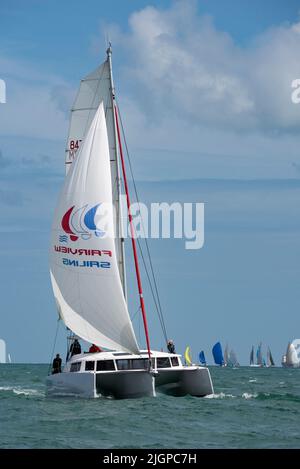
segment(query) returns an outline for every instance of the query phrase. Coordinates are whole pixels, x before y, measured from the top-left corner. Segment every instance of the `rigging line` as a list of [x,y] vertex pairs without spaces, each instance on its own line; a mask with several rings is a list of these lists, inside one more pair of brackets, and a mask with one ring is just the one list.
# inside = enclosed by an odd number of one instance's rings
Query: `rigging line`
[[[167,334],[164,322],[159,312],[159,309],[156,298],[153,288],[152,282],[150,278],[149,272],[147,266],[142,247],[139,238],[136,238],[136,239],[141,257],[147,277],[149,284],[153,300],[158,316],[162,330],[164,338],[167,343],[168,337],[167,339]],[[136,312],[133,317],[134,318],[136,314]]]
[[151,353],[148,327],[145,306],[143,295],[141,278],[135,240],[134,235],[134,229],[132,221],[131,207],[130,200],[128,185],[127,181],[126,172],[125,162],[122,148],[122,144],[119,124],[118,117],[118,111],[117,106],[114,106],[115,118],[117,134],[119,146],[120,156],[125,187],[126,191],[126,195],[128,214],[129,221],[130,227],[132,246],[136,276],[137,283],[140,302],[143,320],[146,341],[149,359],[149,363],[151,363]]
[[132,322],[134,320],[138,312],[139,312],[141,308],[140,305],[132,317],[130,318]]
[[153,299],[158,315],[164,337],[167,343],[167,334],[165,326],[163,319],[159,313],[159,310],[155,295],[154,293],[152,284],[147,267],[140,241],[139,240],[137,237],[137,241],[140,253],[143,263],[148,280],[152,295]]
[[164,319],[160,313],[158,304],[156,296],[154,292],[152,282],[149,273],[141,244],[139,238],[136,238],[137,243],[139,248],[139,250],[142,260],[147,277],[151,291],[152,296],[158,316],[162,330],[164,338],[167,343],[168,337],[167,339],[167,334],[165,326]]
[[51,371],[52,364],[54,353],[55,348],[57,339],[58,331],[60,322],[60,318],[58,318],[57,321],[57,323],[55,337],[53,346],[50,358],[50,361],[48,371],[48,376],[50,373],[50,369]]
[[[156,296],[153,289],[152,281],[150,277],[146,261],[144,256],[142,247],[140,242],[137,237],[137,241],[145,271],[147,276],[152,295],[155,306],[158,316],[164,337],[166,342],[168,341],[168,338],[165,324],[161,306],[156,282],[150,253],[148,245],[145,238],[144,238],[147,248],[148,257],[151,269],[152,276],[155,290],[156,290]],[[137,193],[136,195],[137,200],[139,204]],[[143,227],[144,233],[145,231]]]
[[[150,267],[151,272],[153,280],[155,292],[156,292],[157,300],[159,308],[158,315],[161,316],[161,321],[164,325],[162,326],[166,341],[167,341],[167,335],[165,323],[162,310],[156,279],[152,262],[151,257],[149,246],[146,237],[144,239],[148,256]],[[140,204],[138,194],[132,167],[129,152],[123,124],[122,117],[120,113],[118,102],[117,103],[118,111],[120,119],[121,126],[127,157],[129,164],[130,171],[133,182],[134,189],[137,202]],[[141,225],[145,235],[145,231],[142,216],[141,218]],[[145,271],[147,271],[147,268],[144,262]]]

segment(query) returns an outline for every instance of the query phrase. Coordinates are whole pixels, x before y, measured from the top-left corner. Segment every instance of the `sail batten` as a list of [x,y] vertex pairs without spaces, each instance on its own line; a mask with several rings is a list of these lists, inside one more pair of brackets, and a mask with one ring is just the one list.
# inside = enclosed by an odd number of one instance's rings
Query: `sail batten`
[[116,231],[114,222],[112,182],[108,134],[103,101],[101,102],[68,174],[55,212],[52,233],[50,264],[53,289],[60,315],[68,327],[81,338],[106,348],[138,353],[138,346],[126,304],[119,269],[119,259],[115,241]]

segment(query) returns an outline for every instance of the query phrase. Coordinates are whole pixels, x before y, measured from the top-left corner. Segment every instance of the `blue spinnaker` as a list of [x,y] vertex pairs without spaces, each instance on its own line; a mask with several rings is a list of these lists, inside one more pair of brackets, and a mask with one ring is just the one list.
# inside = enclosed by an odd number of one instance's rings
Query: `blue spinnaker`
[[221,366],[224,365],[224,360],[221,343],[219,342],[217,342],[214,346],[212,350],[213,357],[216,364]]
[[200,364],[206,365],[206,361],[204,351],[201,351],[199,354],[199,360]]

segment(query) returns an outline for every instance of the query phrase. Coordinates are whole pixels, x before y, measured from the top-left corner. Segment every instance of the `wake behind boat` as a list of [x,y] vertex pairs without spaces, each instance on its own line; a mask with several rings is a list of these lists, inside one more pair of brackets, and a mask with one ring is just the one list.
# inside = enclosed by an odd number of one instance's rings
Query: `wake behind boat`
[[[130,201],[122,145],[119,112],[116,102],[112,73],[111,50],[109,46],[106,61],[83,80],[73,107],[66,153],[66,178],[55,213],[52,229],[50,264],[51,280],[59,316],[68,328],[81,339],[107,350],[93,354],[73,354],[61,372],[59,366],[47,379],[47,392],[51,395],[74,395],[86,397],[111,396],[118,398],[154,396],[156,388],[175,395],[190,394],[196,396],[203,396],[214,393],[209,370],[201,366],[182,366],[180,354],[151,351],[139,265],[130,205]],[[128,310],[127,297],[124,240],[122,228],[121,183],[121,170],[125,190],[140,309],[142,315],[147,349],[140,351]]]

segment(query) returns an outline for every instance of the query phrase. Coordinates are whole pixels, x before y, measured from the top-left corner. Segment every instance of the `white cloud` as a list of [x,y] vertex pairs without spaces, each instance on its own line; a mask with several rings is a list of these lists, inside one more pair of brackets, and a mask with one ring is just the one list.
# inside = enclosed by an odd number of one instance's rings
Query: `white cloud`
[[[211,17],[200,15],[197,10],[197,2],[177,2],[167,9],[160,9],[150,6],[132,14],[129,19],[129,30],[123,33],[117,25],[106,26],[117,54],[117,66],[121,55],[122,65],[116,68],[115,79],[129,144],[134,150],[137,177],[147,179],[209,177],[293,177],[298,176],[293,163],[299,163],[299,149],[300,107],[291,102],[291,81],[300,76],[300,23],[286,24],[267,30],[246,47],[242,47],[226,33],[216,28]],[[94,37],[92,46],[96,49],[96,41]]]
[[7,94],[7,100],[6,104],[0,106],[0,131],[1,135],[12,136],[16,135],[26,137],[43,138],[53,140],[65,139],[68,126],[68,119],[66,114],[66,110],[70,105],[71,101],[72,87],[59,76],[48,74],[36,69],[32,63],[0,56],[0,69],[6,82]]
[[130,97],[138,102],[151,119],[175,114],[196,124],[247,131],[257,130],[266,131],[297,131],[300,124],[300,109],[291,103],[291,83],[294,78],[300,77],[300,23],[282,25],[267,31],[245,49],[236,44],[228,34],[216,29],[211,17],[198,15],[196,2],[176,2],[171,8],[163,10],[152,7],[148,7],[131,15],[129,19],[129,32],[122,34],[116,27],[112,28],[111,34],[118,47],[123,47],[129,62],[124,70],[130,91]]
[[[298,47],[300,36],[300,23],[286,24],[267,31],[246,47],[241,47],[226,33],[217,29],[211,17],[198,14],[196,1],[174,2],[168,10],[148,7],[130,15],[128,32],[122,32],[118,25],[105,26],[116,50],[115,79],[130,148],[134,149],[136,176],[144,179],[212,177],[296,177],[298,173],[296,169],[300,163],[298,130],[300,126],[300,106],[291,102],[291,81],[300,76],[300,54]],[[11,136],[10,147],[14,145],[14,136],[48,139],[47,145],[41,144],[38,153],[52,154],[48,148],[51,140],[65,142],[68,126],[68,111],[75,95],[75,87],[58,75],[47,73],[28,62],[0,56],[0,70],[4,70],[7,83],[7,104],[0,106],[0,124],[1,146],[4,150],[4,136]],[[103,36],[99,39],[93,38],[92,46],[99,58],[99,42],[103,54]],[[18,146],[18,153],[29,158],[36,157],[28,149],[21,151]],[[62,147],[57,158],[57,165],[61,164]],[[5,158],[10,153],[6,149]]]

